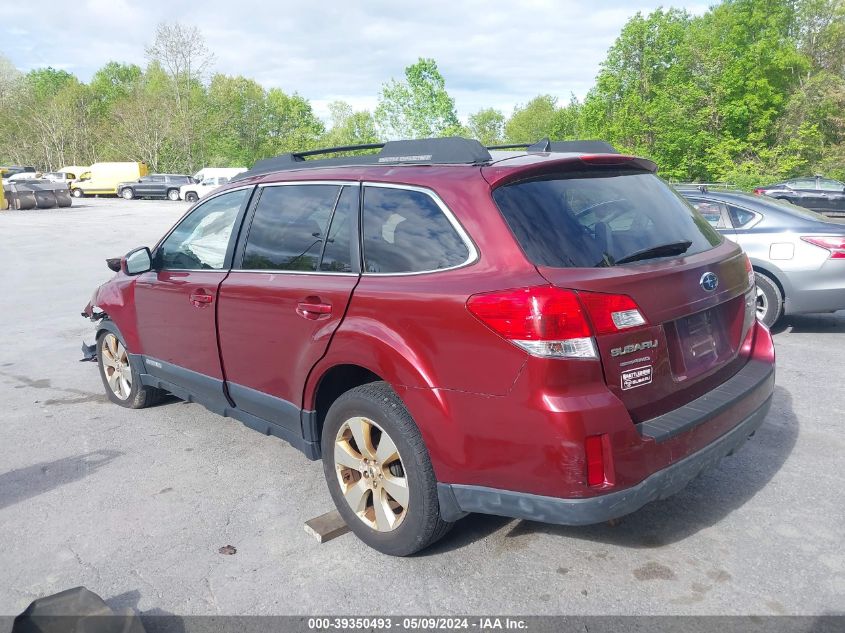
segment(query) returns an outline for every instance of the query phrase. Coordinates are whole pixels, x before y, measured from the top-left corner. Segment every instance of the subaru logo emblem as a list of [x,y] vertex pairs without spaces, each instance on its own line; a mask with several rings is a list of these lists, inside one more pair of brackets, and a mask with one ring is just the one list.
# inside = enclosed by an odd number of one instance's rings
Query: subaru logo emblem
[[717,288],[718,284],[718,277],[714,273],[710,272],[705,272],[702,276],[699,282],[700,286],[706,291],[711,292]]

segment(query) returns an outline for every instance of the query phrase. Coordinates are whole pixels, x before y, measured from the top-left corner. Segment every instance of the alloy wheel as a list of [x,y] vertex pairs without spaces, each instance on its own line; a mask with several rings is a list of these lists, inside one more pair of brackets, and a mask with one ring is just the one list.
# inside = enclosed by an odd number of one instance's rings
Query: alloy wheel
[[397,528],[406,516],[409,503],[409,488],[401,456],[395,443],[385,431],[371,420],[364,417],[354,417],[345,421],[340,427],[336,436],[334,450],[335,469],[342,494],[346,502],[364,524],[379,532],[388,532]]
[[132,374],[126,349],[114,334],[109,333],[104,337],[101,352],[103,368],[109,387],[118,399],[125,400],[129,397],[132,387]]
[[769,304],[768,299],[762,289],[757,285],[756,292],[756,316],[758,320],[764,320],[769,309]]

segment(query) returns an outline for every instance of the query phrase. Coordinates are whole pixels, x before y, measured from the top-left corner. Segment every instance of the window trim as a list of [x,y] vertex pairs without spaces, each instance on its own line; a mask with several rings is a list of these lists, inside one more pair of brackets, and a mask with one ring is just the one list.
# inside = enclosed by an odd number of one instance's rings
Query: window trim
[[[247,211],[248,216],[243,223],[243,236],[239,235],[230,266],[230,273],[256,273],[276,275],[282,274],[299,275],[321,275],[347,277],[351,276],[356,277],[360,276],[360,272],[313,271],[280,270],[266,269],[250,269],[235,267],[242,265],[249,234],[255,213],[261,198],[261,194],[264,188],[286,186],[311,185],[324,185],[339,186],[339,191],[332,209],[327,230],[331,229],[331,222],[345,186],[358,188],[359,200],[358,216],[354,216],[356,221],[353,229],[353,240],[357,232],[358,240],[357,257],[352,260],[353,268],[361,269],[360,220],[361,206],[360,202],[361,190],[361,182],[357,181],[331,180],[297,180],[293,181],[262,183],[257,186],[257,195],[254,195]],[[321,255],[320,264],[322,260],[322,249]]]
[[[428,188],[419,186],[394,183],[363,181],[361,185],[362,201],[359,207],[359,249],[361,264],[361,276],[386,277],[411,276],[444,272],[466,267],[476,263],[479,258],[479,252],[471,238],[450,209],[436,192]],[[371,272],[365,271],[365,257],[363,239],[363,218],[366,187],[406,190],[421,193],[430,197],[441,210],[468,250],[468,256],[466,260],[454,266],[421,271],[405,272],[391,272],[385,273]]]
[[[231,270],[245,215],[254,197],[254,190],[247,195],[238,212],[233,228],[233,234],[230,238],[230,243],[224,259],[224,267],[220,269],[191,269],[153,268],[150,272],[168,271],[173,272],[222,272]],[[236,187],[215,193],[199,200],[186,211],[183,215],[155,245],[151,251],[153,264],[156,260],[157,252],[161,246],[180,225],[200,206],[220,196],[237,191],[256,188],[254,184]],[[234,249],[231,241],[233,236],[235,240]]]

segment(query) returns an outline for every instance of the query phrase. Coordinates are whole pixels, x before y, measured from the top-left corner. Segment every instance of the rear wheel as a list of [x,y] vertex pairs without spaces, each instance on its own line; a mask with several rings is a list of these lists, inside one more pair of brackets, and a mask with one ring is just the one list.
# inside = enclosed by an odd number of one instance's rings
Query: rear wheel
[[351,529],[364,543],[383,553],[407,557],[440,539],[452,525],[441,519],[433,469],[419,430],[395,392],[383,381],[356,387],[342,395],[330,408],[323,427],[322,440],[324,471],[329,489],[337,509]]
[[755,278],[757,291],[756,314],[757,318],[765,325],[770,328],[779,320],[783,313],[784,305],[783,296],[777,284],[767,276],[759,272],[755,272]]
[[120,195],[123,199],[129,200],[134,199],[135,195],[133,188],[128,187],[121,190]]
[[161,393],[158,389],[142,385],[138,373],[131,365],[125,344],[115,333],[106,331],[99,336],[97,344],[97,355],[100,372],[107,396],[113,402],[121,406],[134,409],[144,408],[158,401]]
[[170,189],[167,193],[167,198],[171,201],[178,201],[179,199],[179,191],[176,189]]
[[72,193],[73,197],[77,198],[81,198],[84,196],[84,192],[79,188],[73,188]]

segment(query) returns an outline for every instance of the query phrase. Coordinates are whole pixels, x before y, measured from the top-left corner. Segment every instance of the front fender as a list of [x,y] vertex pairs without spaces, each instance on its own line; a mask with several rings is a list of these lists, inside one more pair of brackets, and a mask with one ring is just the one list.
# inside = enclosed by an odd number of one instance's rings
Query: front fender
[[118,273],[115,277],[99,287],[92,298],[91,305],[108,317],[100,321],[97,326],[97,337],[102,330],[111,327],[117,328],[129,352],[135,354],[143,353],[138,335],[137,318],[134,299],[135,277],[131,277]]

